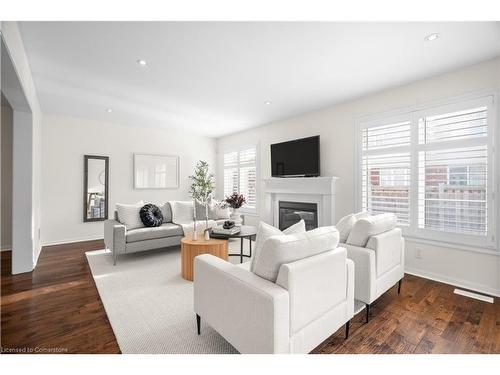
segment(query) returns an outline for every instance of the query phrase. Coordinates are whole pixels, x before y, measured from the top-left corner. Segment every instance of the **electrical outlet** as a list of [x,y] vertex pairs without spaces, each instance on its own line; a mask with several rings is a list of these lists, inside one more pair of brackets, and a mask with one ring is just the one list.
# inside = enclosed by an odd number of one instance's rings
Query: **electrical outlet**
[[422,259],[422,250],[419,248],[415,248],[414,257],[417,259]]

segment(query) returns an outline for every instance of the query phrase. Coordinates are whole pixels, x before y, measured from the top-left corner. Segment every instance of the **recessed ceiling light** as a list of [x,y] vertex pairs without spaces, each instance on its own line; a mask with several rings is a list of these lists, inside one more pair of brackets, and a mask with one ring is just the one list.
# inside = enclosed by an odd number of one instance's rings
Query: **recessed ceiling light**
[[110,113],[114,111],[113,110],[112,108],[108,108],[107,107],[106,112]]
[[439,33],[433,33],[428,35],[423,39],[426,41],[433,41],[439,38]]
[[265,101],[264,104],[269,105],[273,102],[270,101]]
[[138,64],[142,66],[146,66],[147,64],[147,62],[146,61],[142,59],[138,59],[137,62]]

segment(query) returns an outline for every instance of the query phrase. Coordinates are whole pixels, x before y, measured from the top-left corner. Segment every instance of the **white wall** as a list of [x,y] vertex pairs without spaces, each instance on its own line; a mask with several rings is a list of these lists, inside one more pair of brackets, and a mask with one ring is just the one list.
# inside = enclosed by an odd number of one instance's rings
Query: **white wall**
[[[26,165],[19,164],[16,171],[16,160],[14,159],[13,180],[13,227],[17,219],[19,223],[19,228],[14,228],[12,236],[13,257],[12,272],[17,273],[27,272],[33,270],[41,250],[41,244],[39,234],[39,229],[41,225],[41,127],[42,115],[31,71],[17,23],[2,21],[0,25],[0,30],[23,94],[30,108],[18,108],[8,95],[8,93],[4,92],[14,111],[14,158],[17,148],[19,153],[24,149],[31,159]],[[16,139],[16,131],[18,126],[30,126],[28,139]],[[27,187],[26,189],[16,189],[17,185]],[[25,134],[22,130],[20,134]]]
[[[43,206],[42,221],[42,240],[44,245],[98,238],[103,238],[103,222],[83,222],[83,154],[109,156],[109,209],[111,218],[116,203],[133,203],[141,199],[148,203],[160,203],[170,200],[188,200],[188,176],[193,173],[195,163],[199,160],[206,160],[210,165],[215,166],[215,140],[183,132],[144,127],[98,122],[56,115],[44,115],[42,137],[43,150],[42,167],[42,202]],[[133,153],[175,154],[180,156],[180,188],[159,190],[133,190]]]
[[13,112],[11,107],[6,105],[1,105],[1,129],[0,133],[1,137],[1,206],[0,225],[1,231],[0,250],[10,250],[12,245],[12,158],[13,126]]
[[[499,58],[403,86],[370,95],[317,111],[217,139],[219,172],[221,167],[221,157],[224,150],[240,145],[258,144],[260,148],[260,179],[270,177],[270,144],[291,139],[315,135],[321,135],[321,171],[323,176],[337,176],[337,219],[353,211],[355,206],[354,170],[355,162],[355,120],[360,117],[462,95],[481,90],[500,88],[500,60]],[[440,246],[432,246],[407,241],[406,269],[410,272],[494,294],[500,295],[500,256],[493,254],[473,252]],[[258,217],[250,220],[256,223],[259,219],[270,221],[270,204],[262,193],[263,186],[261,182],[259,192],[259,200]],[[422,248],[422,259],[416,259],[413,254],[416,247]],[[218,185],[222,186],[221,173],[218,173]],[[280,98],[273,98],[274,102]]]

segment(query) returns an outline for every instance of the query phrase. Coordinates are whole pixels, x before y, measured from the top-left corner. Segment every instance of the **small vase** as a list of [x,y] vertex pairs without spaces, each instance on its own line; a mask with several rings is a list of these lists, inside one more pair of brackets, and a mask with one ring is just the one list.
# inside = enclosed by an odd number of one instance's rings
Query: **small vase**
[[204,233],[204,238],[206,241],[210,240],[210,232],[207,228]]
[[230,217],[230,219],[235,222],[236,225],[240,225],[242,221],[240,213],[238,209],[233,208]]

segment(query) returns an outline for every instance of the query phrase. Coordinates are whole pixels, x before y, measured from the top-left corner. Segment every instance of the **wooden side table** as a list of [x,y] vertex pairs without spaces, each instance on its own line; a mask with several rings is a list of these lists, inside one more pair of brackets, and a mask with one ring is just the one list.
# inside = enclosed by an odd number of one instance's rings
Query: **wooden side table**
[[190,237],[185,237],[181,239],[181,273],[183,278],[187,280],[193,281],[194,271],[194,258],[199,255],[204,254],[210,254],[225,260],[228,260],[228,241],[221,239],[211,239],[207,241],[203,238],[200,238],[194,242]]

